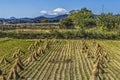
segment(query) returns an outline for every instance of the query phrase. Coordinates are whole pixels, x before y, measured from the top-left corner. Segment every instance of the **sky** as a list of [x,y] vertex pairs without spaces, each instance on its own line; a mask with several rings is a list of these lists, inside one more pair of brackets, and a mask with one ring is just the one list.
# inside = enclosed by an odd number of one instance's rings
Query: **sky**
[[77,10],[82,8],[85,7],[93,11],[94,14],[99,14],[104,11],[104,13],[113,12],[111,13],[117,14],[119,13],[120,15],[120,0],[0,0],[0,18],[6,18],[13,17],[13,16],[18,18],[27,17],[31,17],[31,18],[43,15],[57,15],[67,13],[72,10]]

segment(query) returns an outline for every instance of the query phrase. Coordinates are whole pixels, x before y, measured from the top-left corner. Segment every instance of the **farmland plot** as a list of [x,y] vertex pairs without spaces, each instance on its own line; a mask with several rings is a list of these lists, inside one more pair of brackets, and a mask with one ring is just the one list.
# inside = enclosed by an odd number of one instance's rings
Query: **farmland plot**
[[[2,56],[5,56],[8,61],[10,61],[10,63],[5,63],[7,64],[2,63],[0,64],[0,68],[2,72],[1,76],[2,76],[9,80],[15,79],[26,80],[91,80],[119,80],[120,78],[119,73],[120,75],[120,42],[118,41],[109,41],[105,40],[103,41],[97,40],[96,39],[95,44],[93,40],[59,40],[55,39],[49,40],[17,40],[11,39],[7,41],[0,44],[1,58],[2,60]],[[15,62],[16,64],[17,62],[17,60],[19,64],[23,63],[23,70],[17,70],[17,69],[13,67]],[[15,58],[12,57],[13,53],[17,49],[20,53],[20,49],[26,54],[21,54]],[[13,72],[15,76],[8,78],[10,74],[12,68],[13,69],[15,70]],[[97,50],[96,45],[99,44],[98,47],[99,52],[97,54]],[[96,69],[96,74],[93,74],[94,69]],[[107,57],[106,55],[105,57],[103,53],[107,53]],[[105,59],[105,60],[103,63],[101,59]],[[108,59],[109,57],[109,61],[105,61],[108,60]],[[94,66],[97,64],[97,67]],[[99,57],[101,57],[102,55],[102,58]],[[93,77],[95,78],[90,78]]]

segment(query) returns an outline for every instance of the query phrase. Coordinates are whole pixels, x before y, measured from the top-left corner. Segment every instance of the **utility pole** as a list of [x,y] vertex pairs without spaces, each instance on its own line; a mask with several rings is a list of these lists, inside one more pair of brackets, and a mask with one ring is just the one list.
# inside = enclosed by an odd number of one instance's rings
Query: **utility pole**
[[104,5],[102,5],[102,13],[104,13]]

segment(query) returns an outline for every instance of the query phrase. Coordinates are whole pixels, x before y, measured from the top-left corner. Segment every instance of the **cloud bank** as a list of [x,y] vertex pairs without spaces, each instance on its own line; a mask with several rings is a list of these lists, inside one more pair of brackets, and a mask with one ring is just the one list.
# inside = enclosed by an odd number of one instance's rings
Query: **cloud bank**
[[57,8],[52,11],[44,11],[46,10],[40,11],[41,16],[42,15],[56,15],[67,14],[68,12],[66,9],[62,8]]

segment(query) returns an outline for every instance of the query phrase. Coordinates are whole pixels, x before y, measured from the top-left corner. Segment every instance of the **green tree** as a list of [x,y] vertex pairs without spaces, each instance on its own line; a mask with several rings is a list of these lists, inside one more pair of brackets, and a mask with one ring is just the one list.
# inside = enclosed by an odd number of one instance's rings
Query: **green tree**
[[78,26],[83,29],[83,28],[94,25],[96,24],[93,13],[91,12],[93,11],[91,11],[86,8],[81,8],[83,9],[79,10],[74,11],[76,10],[71,11],[69,16],[68,17],[73,20],[74,24],[77,26]]
[[41,22],[44,23],[49,23],[51,21],[48,19],[42,19]]
[[61,20],[59,23],[60,28],[69,29],[75,28],[74,27],[73,21],[69,18],[64,18],[66,19]]
[[102,30],[111,30],[118,29],[118,28],[120,24],[119,21],[120,23],[120,17],[116,15],[114,15],[111,13],[106,14],[102,13],[102,14],[98,16],[97,21],[97,25],[98,27],[102,27]]

